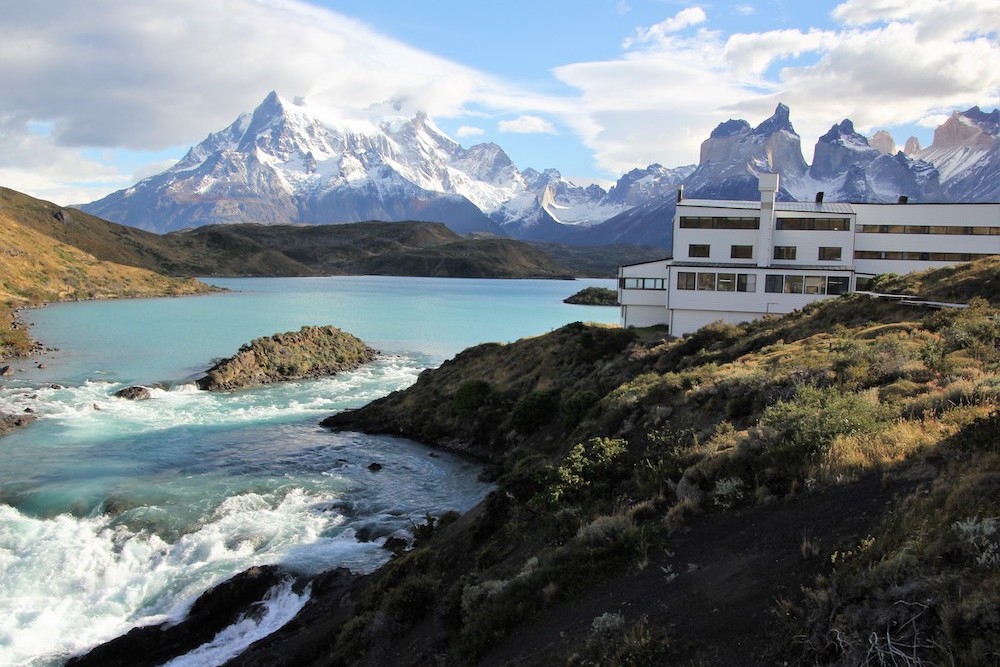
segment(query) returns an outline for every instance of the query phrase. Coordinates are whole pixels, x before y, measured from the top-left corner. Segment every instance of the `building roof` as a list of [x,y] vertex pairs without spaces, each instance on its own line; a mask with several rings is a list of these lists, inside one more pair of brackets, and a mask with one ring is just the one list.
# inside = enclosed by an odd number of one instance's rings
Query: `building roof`
[[[775,211],[809,212],[841,214],[853,214],[854,210],[851,204],[840,202],[775,202]],[[760,200],[721,200],[683,199],[677,206],[684,206],[714,208],[760,210]]]

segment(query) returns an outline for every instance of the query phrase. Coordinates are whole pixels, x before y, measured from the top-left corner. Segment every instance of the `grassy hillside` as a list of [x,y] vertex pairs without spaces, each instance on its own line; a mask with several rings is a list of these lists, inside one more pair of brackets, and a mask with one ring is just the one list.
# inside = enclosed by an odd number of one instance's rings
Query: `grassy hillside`
[[615,276],[618,265],[657,256],[661,250],[624,246],[584,248],[546,244],[530,244],[510,239],[463,238],[438,223],[365,223],[318,225],[210,225],[163,236],[106,221],[74,209],[66,208],[0,187],[0,206],[27,227],[105,260],[176,276],[222,275],[293,276],[364,274],[520,278],[524,277]]
[[316,599],[295,623],[241,658],[240,664],[730,665],[995,664],[1000,643],[1000,335],[996,294],[981,287],[1000,278],[1000,257],[906,279],[897,286],[930,296],[947,284],[948,300],[970,302],[965,310],[934,310],[850,295],[814,304],[800,312],[744,325],[712,325],[682,339],[665,339],[656,333],[577,325],[507,345],[478,345],[421,377],[413,387],[327,421],[327,426],[400,434],[483,458],[498,486],[480,506],[463,516],[430,517],[413,548],[358,585],[351,595]]
[[192,279],[182,280],[168,278],[144,269],[102,261],[76,247],[58,241],[22,222],[17,209],[3,205],[0,209],[0,358],[30,351],[30,343],[24,331],[13,326],[12,308],[64,300],[192,294],[206,291],[208,287]]

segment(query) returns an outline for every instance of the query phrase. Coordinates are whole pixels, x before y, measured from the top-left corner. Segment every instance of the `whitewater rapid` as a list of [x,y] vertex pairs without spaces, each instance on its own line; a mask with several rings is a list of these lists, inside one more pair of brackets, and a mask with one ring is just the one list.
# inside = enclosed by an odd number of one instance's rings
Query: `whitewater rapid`
[[[305,575],[339,566],[368,573],[390,557],[381,546],[387,536],[405,536],[428,513],[467,509],[486,493],[474,465],[402,439],[350,433],[329,433],[316,425],[320,418],[349,405],[357,405],[413,382],[423,363],[419,357],[388,356],[359,371],[330,378],[229,393],[200,392],[188,383],[153,391],[150,400],[131,401],[111,396],[122,384],[89,380],[75,387],[33,386],[15,383],[0,388],[0,411],[16,412],[30,406],[40,419],[29,428],[4,438],[5,465],[0,482],[0,665],[49,666],[138,626],[180,620],[200,593],[253,565],[276,564]],[[308,590],[296,594],[289,586],[270,593],[262,617],[242,620],[210,644],[176,662],[180,665],[217,665],[289,620],[308,599]],[[384,467],[376,473],[368,468],[375,461]]]

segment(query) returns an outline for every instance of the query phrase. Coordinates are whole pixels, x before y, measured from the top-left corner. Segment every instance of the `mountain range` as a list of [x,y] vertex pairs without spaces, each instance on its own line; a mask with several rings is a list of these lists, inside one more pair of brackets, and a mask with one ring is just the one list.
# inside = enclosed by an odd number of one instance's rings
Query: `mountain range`
[[1000,109],[987,114],[976,107],[954,114],[936,130],[932,146],[922,149],[912,137],[899,152],[891,135],[882,130],[868,140],[846,119],[834,126],[816,142],[811,165],[806,163],[786,105],[779,104],[772,116],[753,128],[745,119],[722,122],[702,144],[699,163],[671,169],[655,164],[627,172],[610,188],[576,185],[555,170],[519,169],[498,145],[486,142],[465,148],[445,135],[425,113],[406,118],[380,107],[352,117],[330,115],[299,100],[290,102],[271,92],[257,108],[195,146],[173,167],[80,208],[102,218],[159,233],[212,224],[305,224],[408,220],[441,222],[459,234],[482,233],[519,239],[584,245],[641,244],[669,247],[676,188],[682,184],[689,197],[754,200],[759,172],[781,173],[781,200],[810,200],[821,190],[829,201],[888,202],[904,196],[913,201],[1000,201]]

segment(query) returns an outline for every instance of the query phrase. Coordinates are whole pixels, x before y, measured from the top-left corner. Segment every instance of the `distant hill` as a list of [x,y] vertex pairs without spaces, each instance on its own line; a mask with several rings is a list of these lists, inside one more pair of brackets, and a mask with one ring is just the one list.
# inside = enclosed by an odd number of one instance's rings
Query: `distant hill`
[[25,332],[13,328],[12,309],[46,302],[82,299],[138,297],[190,294],[208,291],[209,287],[193,279],[182,280],[163,276],[146,269],[104,260],[46,232],[46,215],[54,221],[54,230],[67,223],[54,217],[63,209],[3,189],[0,193],[0,358],[13,354],[23,354],[31,348]]
[[509,278],[564,278],[574,276],[613,277],[618,265],[654,258],[662,254],[660,249],[623,245],[612,247],[578,247],[549,244],[536,244],[490,236],[469,238],[461,236],[439,223],[417,222],[369,222],[329,225],[268,225],[252,223],[204,226],[161,235],[113,223],[75,209],[64,208],[0,187],[0,204],[28,228],[105,260],[176,276],[303,276],[353,274]]

